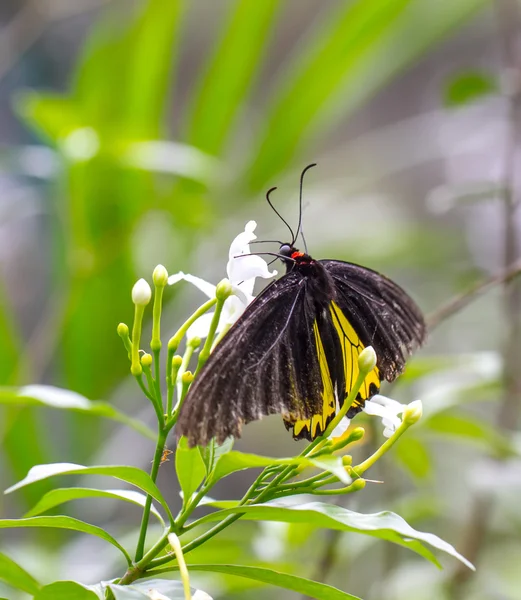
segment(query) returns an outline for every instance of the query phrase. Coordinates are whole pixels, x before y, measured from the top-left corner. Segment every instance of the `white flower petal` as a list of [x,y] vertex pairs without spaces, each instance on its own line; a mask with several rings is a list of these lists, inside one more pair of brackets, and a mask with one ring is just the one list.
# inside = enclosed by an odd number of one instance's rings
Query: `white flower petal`
[[[253,233],[257,225],[255,221],[249,221],[245,226],[245,230],[235,237],[230,246],[229,253],[229,258],[231,259],[235,256],[248,253],[250,252],[249,245],[250,242],[256,239],[257,236]],[[232,280],[229,273],[228,274],[229,279]]]
[[386,427],[383,432],[383,436],[387,438],[389,438],[395,433],[395,429],[393,428],[388,428]]
[[377,394],[371,398],[370,403],[378,404],[386,408],[390,412],[397,415],[402,414],[406,407],[406,405],[404,405],[395,400],[379,394]]
[[348,417],[343,417],[340,422],[334,429],[328,438],[332,439],[331,438],[341,437],[345,432],[348,428],[350,424],[350,419],[346,418]]
[[401,424],[401,420],[397,416],[395,410],[397,409],[394,406],[390,409],[378,403],[373,403],[373,399],[365,403],[364,412],[369,415],[381,417],[384,427],[394,429]]
[[[254,300],[254,296],[248,292],[247,286],[243,284],[239,285],[232,285],[232,287],[234,294],[242,303],[246,307]],[[253,288],[253,282],[251,287]]]
[[195,321],[189,328],[187,332],[186,336],[188,340],[192,339],[195,337],[206,338],[208,335],[210,327],[214,314],[213,312],[204,314]]
[[223,307],[222,320],[227,324],[234,324],[243,313],[247,306],[248,305],[243,302],[236,296],[230,296],[226,301]]
[[215,298],[216,286],[198,277],[194,276],[190,274],[186,274],[182,272],[178,272],[178,273],[171,275],[168,279],[169,286],[183,280],[184,280],[192,284],[204,293],[209,298]]
[[[269,271],[267,263],[259,256],[253,255],[249,256],[239,255],[235,255],[235,257],[228,260],[227,269],[228,276],[232,284],[241,284],[246,281],[259,277],[267,279],[273,277],[277,274],[277,271]],[[250,292],[250,294],[253,290],[253,286]]]

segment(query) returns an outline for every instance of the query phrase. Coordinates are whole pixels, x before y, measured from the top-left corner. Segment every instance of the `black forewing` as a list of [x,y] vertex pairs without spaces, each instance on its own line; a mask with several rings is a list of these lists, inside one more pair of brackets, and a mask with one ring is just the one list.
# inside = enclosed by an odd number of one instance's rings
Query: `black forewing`
[[392,382],[403,371],[407,357],[425,340],[426,328],[422,313],[415,303],[402,288],[389,279],[370,269],[357,265],[334,260],[319,260],[333,279],[337,303],[359,336],[364,346],[372,345],[377,355],[377,364],[382,378]]
[[307,418],[322,407],[320,371],[313,335],[314,312],[307,289],[309,281],[295,270],[269,285],[246,310],[211,354],[207,362],[191,386],[180,413],[176,428],[177,434],[187,436],[190,445],[206,445],[214,436],[220,444],[229,436],[239,437],[243,424],[270,414],[283,413],[299,418]]

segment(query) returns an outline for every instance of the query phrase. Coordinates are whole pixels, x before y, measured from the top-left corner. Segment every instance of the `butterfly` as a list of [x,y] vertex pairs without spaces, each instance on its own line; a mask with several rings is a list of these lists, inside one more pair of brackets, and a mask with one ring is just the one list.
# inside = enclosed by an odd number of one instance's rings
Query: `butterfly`
[[294,438],[312,440],[323,433],[349,394],[358,376],[358,357],[364,348],[372,345],[377,355],[376,366],[367,376],[347,414],[350,419],[363,409],[365,402],[379,391],[381,380],[393,381],[404,370],[406,358],[425,340],[426,328],[421,311],[405,291],[390,279],[366,267],[337,260],[317,260],[295,247],[296,237],[301,229],[303,177],[310,165],[300,175],[300,216],[296,234],[272,205],[267,195],[271,207],[290,229],[293,241],[281,244],[277,256],[285,266],[286,274],[269,284],[253,301],[216,347],[192,384],[181,408],[176,428],[178,436],[185,435],[190,445],[207,445],[213,437],[220,444],[229,436],[240,437],[243,425],[271,414],[281,414],[287,430],[291,430]]

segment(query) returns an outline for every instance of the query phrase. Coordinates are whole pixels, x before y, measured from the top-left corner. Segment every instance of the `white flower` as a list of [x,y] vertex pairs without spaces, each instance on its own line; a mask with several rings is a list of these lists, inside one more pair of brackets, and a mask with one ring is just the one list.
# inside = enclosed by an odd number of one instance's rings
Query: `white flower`
[[364,412],[367,414],[381,417],[384,428],[384,437],[391,437],[403,421],[397,416],[402,414],[404,419],[407,417],[412,424],[416,422],[421,418],[422,410],[422,405],[420,400],[412,402],[408,405],[402,404],[394,400],[381,395],[375,395],[365,405]]
[[[371,399],[366,401],[363,411],[368,415],[381,417],[384,428],[383,435],[388,438],[392,436],[404,420],[411,425],[417,422],[422,417],[422,402],[419,400],[414,401],[407,405],[402,404],[397,401],[381,395],[375,395]],[[333,431],[329,437],[334,438],[341,437],[349,427],[351,420],[346,417],[344,417]],[[398,415],[403,415],[400,419]]]
[[[243,256],[250,254],[249,243],[257,238],[254,232],[257,225],[255,221],[249,221],[242,232],[232,241],[229,252],[229,257],[227,265],[227,275],[233,289],[233,294],[225,301],[217,330],[219,332],[235,323],[248,305],[254,299],[253,292],[256,277],[268,279],[276,275],[277,271],[269,272],[267,263],[259,256]],[[169,277],[168,282],[171,285],[183,280],[190,282],[210,298],[215,298],[216,286],[196,276],[179,272]],[[187,333],[187,338],[199,337],[203,338],[207,336],[214,312],[202,316],[190,327]]]

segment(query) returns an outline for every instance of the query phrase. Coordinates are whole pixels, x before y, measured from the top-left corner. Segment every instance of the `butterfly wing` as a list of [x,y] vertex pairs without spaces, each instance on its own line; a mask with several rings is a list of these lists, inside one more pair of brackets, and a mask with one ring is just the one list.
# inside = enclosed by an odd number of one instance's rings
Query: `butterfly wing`
[[274,282],[264,290],[248,308],[213,351],[205,365],[191,386],[181,410],[176,427],[177,434],[186,436],[190,445],[206,445],[214,436],[220,444],[229,436],[239,437],[242,425],[265,415],[280,413],[287,415],[293,420],[311,418],[314,413],[323,412],[323,384],[314,331],[315,314],[309,302],[306,277],[295,271]]
[[377,354],[377,364],[374,371],[370,373],[360,391],[359,399],[350,410],[348,416],[354,416],[363,406],[363,401],[378,392],[380,380],[393,381],[404,369],[406,360],[416,347],[420,346],[425,339],[426,327],[421,311],[404,290],[391,280],[370,269],[355,264],[332,260],[320,261],[332,278],[335,291],[335,300],[331,303],[332,323],[341,342],[346,374],[346,396],[358,374],[357,357],[363,349],[371,344]]

